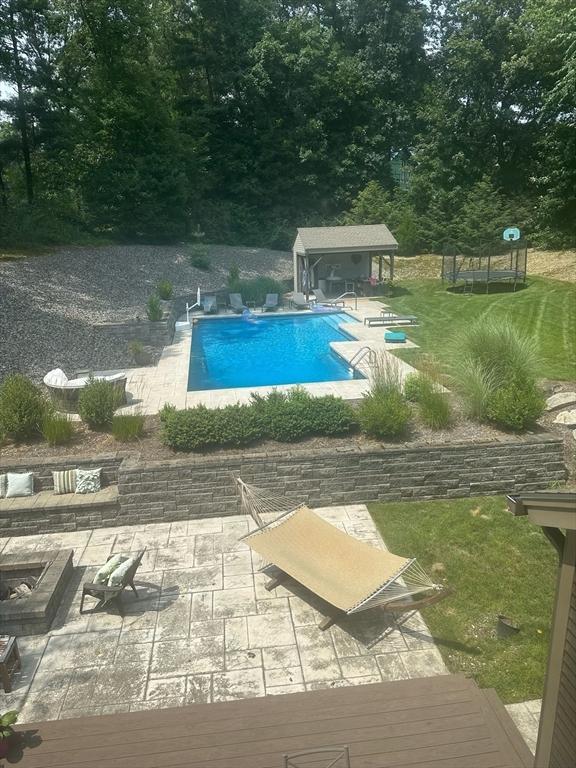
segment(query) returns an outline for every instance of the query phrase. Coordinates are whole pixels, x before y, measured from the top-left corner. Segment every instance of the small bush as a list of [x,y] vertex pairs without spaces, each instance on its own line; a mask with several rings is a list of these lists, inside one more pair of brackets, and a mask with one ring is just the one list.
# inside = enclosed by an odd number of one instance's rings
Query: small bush
[[240,271],[239,267],[235,262],[230,266],[228,274],[227,281],[228,286],[232,286],[239,282],[240,278]]
[[192,250],[189,256],[189,262],[192,267],[204,271],[211,271],[212,267],[208,254],[208,250],[204,244],[197,244],[192,247]]
[[422,388],[423,376],[419,373],[411,373],[406,376],[403,389],[405,397],[409,402],[417,402],[419,401]]
[[233,405],[220,409],[209,409],[202,405],[184,410],[177,410],[171,407],[165,407],[161,413],[162,439],[164,443],[175,450],[182,451],[203,450],[225,445],[241,446],[254,441],[263,436],[259,420],[254,409],[247,405]]
[[78,410],[82,420],[92,429],[103,429],[110,426],[116,409],[120,403],[120,395],[111,382],[101,380],[91,379],[86,386],[80,392],[78,403]]
[[391,391],[387,393],[370,394],[364,397],[359,408],[359,420],[361,428],[366,434],[378,438],[397,438],[406,433],[411,417],[411,410],[402,393]]
[[43,421],[49,407],[46,399],[40,389],[24,376],[16,373],[7,377],[0,387],[0,434],[7,436],[16,441],[20,441],[37,436],[41,433]]
[[453,420],[451,408],[447,395],[432,385],[421,388],[418,406],[420,417],[425,425],[433,429],[443,429],[449,427]]
[[74,426],[72,421],[64,414],[46,412],[42,424],[42,433],[45,440],[52,446],[67,444],[70,442],[74,434]]
[[157,292],[160,299],[164,300],[168,300],[172,297],[173,293],[173,286],[171,282],[167,280],[161,280],[157,286]]
[[[469,415],[478,421],[491,421],[507,428],[523,429],[512,424],[530,424],[534,419],[533,414],[537,409],[535,369],[536,359],[536,350],[533,339],[523,334],[509,321],[481,318],[468,326],[453,346],[451,370],[453,385],[460,394]],[[512,407],[513,391],[518,390],[520,399],[514,406],[515,412],[523,404],[529,408],[524,419],[519,413],[509,419],[503,415],[505,401]]]
[[153,322],[157,322],[162,320],[163,314],[162,308],[160,303],[160,299],[155,295],[151,295],[148,299],[147,304],[146,311],[148,319]]
[[113,415],[111,426],[111,432],[115,439],[121,442],[128,442],[136,440],[143,435],[145,421],[145,417],[140,414]]
[[406,432],[411,418],[411,410],[402,391],[402,378],[398,361],[390,355],[382,354],[377,357],[373,366],[372,382],[369,394],[365,395],[360,405],[358,415],[361,428],[366,434],[379,438],[397,438]]
[[147,365],[150,361],[150,356],[146,351],[143,344],[138,340],[134,340],[129,342],[128,346],[128,350],[134,363],[137,365]]
[[493,423],[505,429],[516,431],[523,431],[533,425],[545,410],[545,398],[535,384],[518,383],[512,380],[511,382],[497,389],[489,395],[486,405],[486,417]]
[[342,399],[331,395],[327,395],[322,397],[310,398],[311,403],[308,409],[308,420],[313,434],[330,436],[348,434],[357,429],[358,421],[354,410],[351,405]]

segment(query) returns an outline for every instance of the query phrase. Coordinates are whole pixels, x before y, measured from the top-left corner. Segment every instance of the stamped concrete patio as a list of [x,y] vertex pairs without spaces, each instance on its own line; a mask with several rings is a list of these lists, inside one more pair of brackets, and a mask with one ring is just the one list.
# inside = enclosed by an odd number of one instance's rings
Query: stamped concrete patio
[[[20,722],[27,722],[177,706],[187,703],[218,701],[443,674],[447,671],[422,618],[416,613],[398,628],[389,625],[385,613],[376,610],[357,616],[323,633],[318,628],[319,602],[293,582],[270,593],[264,589],[265,578],[247,546],[237,539],[249,530],[247,517],[228,517],[1,540],[0,553],[72,546],[76,572],[49,635],[18,639],[24,662],[23,672],[15,677],[13,692],[7,696],[6,708],[21,708]],[[79,615],[80,586],[112,552],[125,552],[147,547],[143,564],[137,575],[139,598],[125,592],[126,617],[122,618],[113,609]],[[380,547],[384,545],[364,504],[318,509],[321,515],[352,535]]]

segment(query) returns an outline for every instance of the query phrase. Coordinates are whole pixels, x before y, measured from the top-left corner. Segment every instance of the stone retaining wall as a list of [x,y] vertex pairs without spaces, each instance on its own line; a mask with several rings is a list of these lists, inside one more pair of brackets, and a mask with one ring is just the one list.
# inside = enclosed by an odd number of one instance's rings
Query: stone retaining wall
[[[360,449],[310,450],[293,448],[271,453],[247,452],[240,456],[186,456],[170,461],[150,462],[127,456],[117,469],[118,491],[118,508],[103,509],[101,516],[96,509],[86,510],[74,517],[70,508],[53,519],[58,530],[74,530],[86,528],[174,521],[181,519],[238,514],[239,509],[234,477],[241,476],[247,483],[265,487],[313,506],[322,506],[375,501],[394,501],[491,495],[545,489],[566,479],[562,440],[554,435],[543,434],[476,444],[452,444],[405,446],[375,450]],[[56,462],[46,462],[42,470],[37,462],[28,466],[44,478],[56,464],[77,465],[78,461],[60,459]],[[118,457],[96,457],[88,463],[92,466],[109,466],[111,474]]]
[[170,344],[173,336],[174,327],[169,318],[156,322],[152,322],[147,319],[119,322],[98,323],[93,326],[96,334],[109,338],[111,342],[118,345],[137,340],[144,344],[161,347]]
[[272,454],[247,453],[237,458],[191,457],[165,462],[145,463],[131,458],[124,462],[118,475],[122,517],[126,523],[151,522],[198,517],[238,514],[238,501],[233,477],[240,476],[248,483],[266,487],[314,506],[322,506],[375,501],[398,501],[420,499],[450,498],[543,489],[566,479],[562,441],[554,435],[546,435],[512,438],[494,443],[410,446],[377,450],[324,451],[289,450]]

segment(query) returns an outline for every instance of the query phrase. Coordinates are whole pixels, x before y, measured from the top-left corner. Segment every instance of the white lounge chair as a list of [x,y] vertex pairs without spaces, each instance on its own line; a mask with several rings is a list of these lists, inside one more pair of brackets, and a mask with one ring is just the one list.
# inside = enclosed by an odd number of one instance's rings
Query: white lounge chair
[[[69,412],[76,412],[77,408],[79,393],[88,383],[90,376],[85,376],[69,379],[62,369],[58,368],[52,370],[45,375],[43,381],[48,390],[53,401],[59,409]],[[125,390],[126,386],[126,373],[121,373],[107,375],[93,375],[92,379],[107,381],[113,384],[118,393],[120,402],[126,402]]]
[[310,309],[312,302],[307,300],[303,293],[299,292],[294,292],[290,300],[290,304],[297,309]]
[[314,288],[314,294],[318,303],[325,306],[334,307],[345,307],[345,301],[341,298],[336,298],[332,300],[327,298],[321,288]]

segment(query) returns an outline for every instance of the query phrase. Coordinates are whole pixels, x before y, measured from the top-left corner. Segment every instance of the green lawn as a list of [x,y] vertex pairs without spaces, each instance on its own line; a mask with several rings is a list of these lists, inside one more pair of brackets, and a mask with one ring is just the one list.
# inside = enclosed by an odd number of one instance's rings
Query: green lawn
[[[457,334],[458,330],[474,318],[484,316],[509,317],[531,336],[536,339],[540,362],[538,373],[540,377],[548,379],[576,380],[576,287],[571,283],[539,278],[531,278],[526,288],[514,292],[492,285],[490,294],[478,293],[467,295],[451,292],[438,280],[403,281],[397,285],[398,296],[391,298],[384,298],[384,302],[400,313],[418,315],[421,326],[408,331],[410,338],[421,347],[421,352],[434,354],[441,363],[446,349],[447,341]],[[419,352],[406,350],[399,354],[409,362],[416,362]]]
[[[557,563],[555,552],[540,530],[523,518],[515,518],[507,511],[504,497],[479,497],[460,500],[375,504],[369,505],[370,511],[388,547],[401,556],[416,556],[424,568],[431,573],[433,564],[442,563],[446,571],[434,579],[444,581],[455,589],[455,593],[442,602],[422,611],[450,671],[471,674],[481,687],[494,687],[505,703],[541,698],[547,656]],[[521,628],[520,634],[502,641],[495,636],[496,614],[509,615]]]

